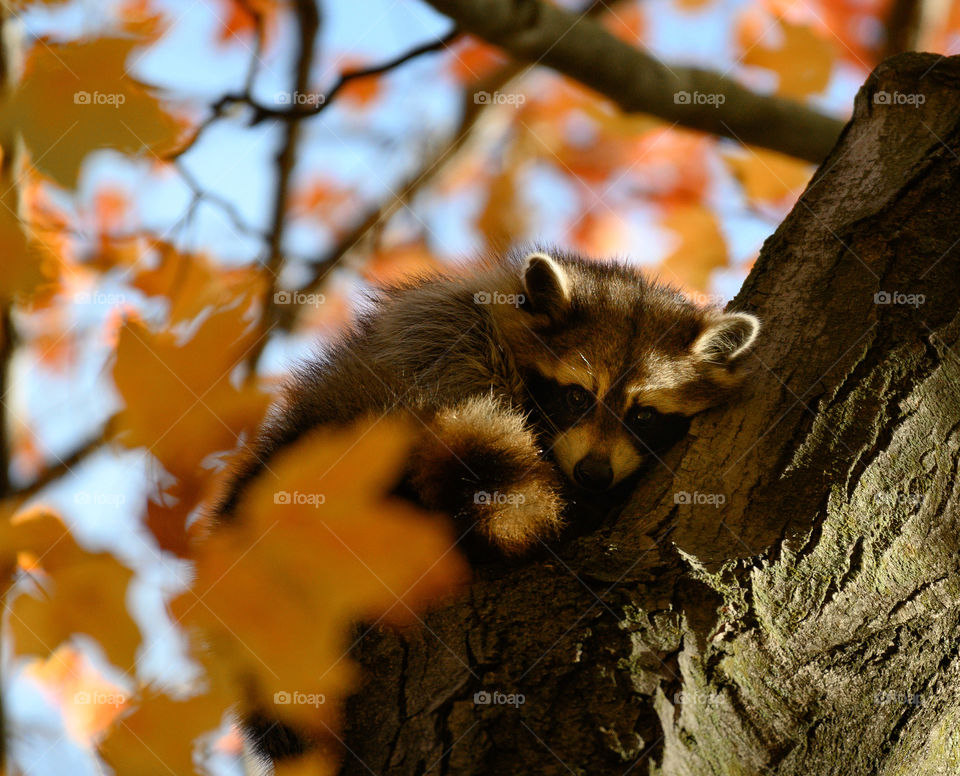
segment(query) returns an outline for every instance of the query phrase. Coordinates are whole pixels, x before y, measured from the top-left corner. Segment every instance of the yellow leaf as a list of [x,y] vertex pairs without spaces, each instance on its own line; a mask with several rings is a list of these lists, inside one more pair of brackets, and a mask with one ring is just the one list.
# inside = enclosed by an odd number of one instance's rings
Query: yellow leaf
[[0,243],[3,247],[4,254],[0,264],[0,305],[13,298],[29,295],[41,285],[54,279],[56,271],[52,257],[53,253],[49,246],[28,228],[21,216],[21,209],[18,202],[20,187],[5,177],[0,177]]
[[105,731],[124,707],[127,697],[123,688],[111,682],[99,673],[82,651],[68,645],[61,645],[49,658],[32,662],[24,672],[38,681],[61,709],[67,731],[77,741],[85,744]]
[[22,133],[36,167],[62,185],[71,188],[75,187],[83,160],[92,150],[111,148],[130,154],[145,153],[164,154],[173,148],[180,133],[179,122],[166,112],[148,89],[133,79],[127,70],[128,57],[138,41],[119,38],[102,38],[61,44],[37,43],[28,54],[23,78],[1,109],[5,130],[16,129]]
[[14,561],[19,557],[23,566],[28,567],[41,564],[43,568],[53,571],[67,567],[81,559],[85,552],[76,542],[69,530],[59,516],[43,505],[39,505],[19,512],[10,519],[0,523],[0,544],[6,551],[12,552]]
[[496,175],[489,184],[486,201],[483,208],[476,221],[476,226],[486,239],[487,245],[492,247],[511,243],[522,235],[526,227],[526,218],[525,207],[517,191],[516,171],[511,164],[506,164],[503,170]]
[[[741,38],[745,51],[742,63],[771,70],[779,75],[778,94],[794,97],[802,97],[822,92],[829,82],[833,64],[833,50],[829,42],[820,37],[809,27],[780,20],[776,21],[776,30],[766,30],[757,36],[742,31]],[[764,38],[770,33],[783,36],[783,45],[773,46]]]
[[177,481],[155,499],[148,499],[146,515],[144,519],[145,525],[162,549],[184,558],[190,556],[190,543],[195,522],[188,528],[187,522],[192,512],[199,505],[201,493],[197,479],[182,479]]
[[152,332],[139,322],[128,321],[120,332],[113,374],[116,385],[126,405],[118,421],[118,439],[130,447],[145,446],[176,476],[195,477],[202,461],[210,453],[235,448],[240,432],[255,428],[266,409],[268,396],[255,387],[235,387],[230,378],[232,371],[242,360],[259,335],[244,319],[244,306],[238,305],[213,313],[187,342],[181,342],[172,331]]
[[195,773],[193,753],[196,738],[217,728],[220,724],[225,711],[237,698],[217,693],[206,693],[182,700],[151,691],[130,714],[117,721],[99,747],[103,757],[118,775],[133,774],[140,776],[186,776]]
[[726,243],[714,212],[700,203],[671,206],[664,220],[664,226],[674,232],[680,243],[662,265],[663,279],[704,294],[709,289],[711,271],[717,268],[726,266],[728,262]]
[[157,267],[141,270],[136,276],[132,284],[150,296],[163,295],[171,301],[170,321],[174,323],[193,319],[207,308],[236,302],[242,298],[260,298],[265,290],[267,281],[257,267],[242,267],[238,268],[220,267],[203,255],[183,254],[168,244],[158,241],[153,247],[161,254]]
[[87,634],[97,640],[112,663],[126,670],[134,665],[136,649],[141,641],[139,631],[130,616],[126,604],[127,585],[134,574],[111,554],[87,554],[71,566],[52,571],[42,583],[43,591],[39,596],[29,593],[18,595],[11,604],[12,614],[10,622],[16,653],[45,656],[75,633]]
[[140,634],[126,607],[127,586],[134,573],[109,553],[90,553],[79,547],[59,517],[42,506],[16,515],[0,533],[5,552],[17,552],[22,566],[35,574],[40,590],[18,594],[11,604],[10,626],[16,653],[47,656],[75,633],[87,634],[99,642],[111,662],[125,669],[133,665]]
[[349,626],[358,620],[409,620],[414,610],[444,593],[464,577],[464,565],[453,549],[450,531],[413,506],[386,498],[404,465],[411,437],[411,429],[397,420],[365,421],[347,430],[318,429],[269,459],[269,472],[255,481],[237,506],[235,520],[214,530],[197,553],[196,581],[191,591],[173,602],[177,619],[200,631],[218,663],[244,682],[258,704],[272,715],[322,733],[337,726],[343,699],[356,686],[357,670],[347,656]]
[[740,182],[751,202],[763,204],[779,203],[787,197],[792,198],[798,194],[809,180],[814,168],[809,164],[776,152],[752,147],[748,147],[748,154],[725,155],[725,159]]

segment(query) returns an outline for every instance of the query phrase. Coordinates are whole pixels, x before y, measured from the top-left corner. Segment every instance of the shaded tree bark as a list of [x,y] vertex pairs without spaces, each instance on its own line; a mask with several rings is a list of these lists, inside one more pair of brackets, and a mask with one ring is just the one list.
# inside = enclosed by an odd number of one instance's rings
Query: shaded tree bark
[[[531,563],[483,569],[463,596],[426,616],[426,628],[369,631],[354,650],[371,678],[349,705],[344,774],[411,774],[946,774],[960,772],[960,591],[957,470],[960,457],[960,59],[905,53],[878,66],[856,98],[854,117],[786,220],[769,240],[733,307],[754,311],[766,322],[750,390],[737,405],[703,414],[657,470],[642,479],[622,513]],[[892,95],[923,95],[923,104],[904,102]]]

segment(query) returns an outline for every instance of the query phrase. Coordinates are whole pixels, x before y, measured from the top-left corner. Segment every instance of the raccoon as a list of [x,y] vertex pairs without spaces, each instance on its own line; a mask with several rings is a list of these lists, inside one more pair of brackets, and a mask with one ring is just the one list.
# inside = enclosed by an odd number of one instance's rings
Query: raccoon
[[422,276],[376,292],[358,323],[323,355],[296,368],[279,405],[237,467],[215,512],[220,521],[233,519],[245,487],[264,472],[271,455],[317,426],[345,424],[369,414],[411,413],[423,429],[410,457],[404,482],[424,506],[444,511],[496,552],[515,557],[559,535],[568,518],[568,494],[601,494],[628,480],[685,433],[690,416],[722,402],[744,380],[745,358],[760,331],[758,318],[744,312],[723,312],[690,304],[677,290],[651,281],[627,263],[593,260],[558,251],[537,250],[484,261],[467,272]]
[[[421,429],[403,478],[407,491],[424,505],[449,513],[463,530],[499,556],[520,556],[559,535],[581,494],[594,498],[627,482],[686,432],[690,416],[721,402],[744,380],[746,356],[759,333],[759,321],[751,314],[702,308],[689,303],[675,289],[650,281],[629,264],[592,260],[556,251],[536,250],[485,261],[466,272],[423,276],[376,292],[361,319],[324,354],[296,368],[275,411],[234,470],[215,512],[221,522],[242,518],[242,497],[251,480],[264,475],[271,456],[315,427],[346,424],[368,414],[410,413]],[[304,752],[308,739],[261,710],[249,710],[243,724],[256,757],[282,758]]]

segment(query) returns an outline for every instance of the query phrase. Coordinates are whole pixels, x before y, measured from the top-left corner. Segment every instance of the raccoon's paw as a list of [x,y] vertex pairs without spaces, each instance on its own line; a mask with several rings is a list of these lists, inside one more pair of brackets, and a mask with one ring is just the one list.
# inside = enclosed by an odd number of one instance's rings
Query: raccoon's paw
[[439,411],[415,450],[411,464],[411,481],[426,504],[470,521],[485,540],[505,554],[520,554],[533,547],[539,539],[548,539],[558,534],[563,524],[559,477],[554,467],[541,458],[535,436],[525,424],[523,416],[492,397],[473,398]]

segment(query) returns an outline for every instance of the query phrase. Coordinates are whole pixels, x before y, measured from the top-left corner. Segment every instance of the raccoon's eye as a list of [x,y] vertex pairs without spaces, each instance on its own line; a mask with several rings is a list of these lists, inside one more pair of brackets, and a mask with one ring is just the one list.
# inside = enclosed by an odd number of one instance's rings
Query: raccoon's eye
[[654,423],[660,415],[658,411],[649,407],[638,406],[633,408],[627,413],[626,422],[630,425],[637,428],[642,428],[647,427]]
[[591,402],[590,394],[584,389],[579,386],[571,385],[566,388],[565,393],[566,402],[571,409],[575,411],[582,411],[587,409]]

